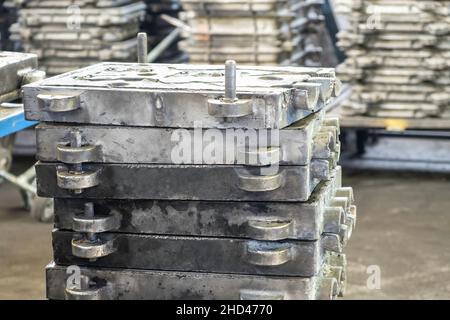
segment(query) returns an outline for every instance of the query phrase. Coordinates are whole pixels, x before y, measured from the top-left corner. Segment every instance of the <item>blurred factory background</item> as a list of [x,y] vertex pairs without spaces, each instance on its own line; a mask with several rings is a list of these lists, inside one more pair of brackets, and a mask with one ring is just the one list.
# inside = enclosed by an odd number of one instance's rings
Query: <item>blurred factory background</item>
[[[400,0],[283,0],[262,1],[178,0],[97,0],[68,1],[44,0],[1,0],[0,12],[1,50],[38,54],[39,70],[46,71],[47,77],[71,71],[103,61],[137,61],[137,32],[148,33],[148,62],[169,63],[222,64],[228,59],[236,60],[239,65],[335,67],[342,82],[342,95],[328,107],[327,113],[340,117],[342,148],[341,162],[345,183],[354,187],[358,209],[358,227],[347,249],[348,263],[348,283],[346,299],[450,299],[450,179],[450,1]],[[36,151],[34,127],[7,134],[6,126],[0,129],[0,172],[6,172],[0,182],[0,299],[45,299],[44,267],[51,259],[52,202],[36,197],[32,168]],[[381,288],[368,285],[373,270],[381,270]]]

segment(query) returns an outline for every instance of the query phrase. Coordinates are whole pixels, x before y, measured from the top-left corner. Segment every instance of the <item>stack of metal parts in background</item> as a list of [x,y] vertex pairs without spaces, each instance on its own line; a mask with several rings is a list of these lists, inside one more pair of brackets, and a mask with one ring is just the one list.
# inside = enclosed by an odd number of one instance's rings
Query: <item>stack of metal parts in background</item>
[[39,57],[41,67],[50,75],[60,74],[103,61],[134,61],[136,57],[136,41],[135,36],[139,30],[140,23],[145,14],[145,4],[139,1],[131,0],[103,0],[99,1],[89,0],[76,1],[72,0],[46,0],[42,1],[32,0],[10,0],[18,7],[19,21],[11,27],[11,38],[20,41],[25,52],[36,53]]
[[190,29],[185,35],[186,39],[180,43],[180,48],[188,53],[192,63],[204,63],[221,64],[226,60],[232,58],[241,64],[260,65],[322,66],[335,66],[337,62],[328,32],[323,24],[324,18],[321,12],[322,0],[236,0],[230,1],[208,0],[181,0],[184,12],[180,17],[189,25]]
[[353,85],[353,92],[350,100],[342,110],[347,114],[365,114],[370,116],[419,118],[430,117],[450,117],[450,1],[398,0],[339,0],[336,8],[339,13],[346,15],[350,21],[350,30],[341,31],[339,45],[346,50],[348,60],[338,68],[338,73],[343,81],[347,81]]
[[326,118],[324,108],[340,92],[334,69],[279,67],[237,67],[233,61],[228,61],[225,70],[221,66],[103,63],[24,87],[26,118],[43,122],[37,127],[38,161],[36,166],[38,191],[41,196],[55,198],[55,230],[53,234],[54,262],[47,267],[47,296],[52,299],[330,299],[344,293],[346,274],[346,259],[342,251],[354,228],[356,217],[352,189],[342,187],[341,170],[337,163],[340,151],[338,120]]
[[21,96],[21,89],[22,85],[30,82],[29,76],[33,74],[30,72],[36,69],[38,64],[37,56],[33,54],[29,54],[12,52],[2,51],[0,54],[0,79],[2,79],[0,83],[0,103],[17,101]]
[[[150,37],[150,42],[149,44],[152,48],[156,46],[174,31],[175,27],[161,18],[162,15],[167,15],[177,19],[181,9],[181,5],[179,0],[146,0],[147,9],[147,13],[143,24],[141,30],[147,33]],[[186,56],[178,49],[178,41],[180,37],[179,33],[177,33],[175,41],[159,56],[156,62],[169,63],[178,63],[187,60]]]
[[23,113],[23,107],[19,104],[21,97],[21,87],[26,84],[45,78],[45,73],[36,70],[38,63],[37,56],[33,54],[29,54],[13,52],[1,51],[0,56],[0,138],[0,167],[0,171],[9,171],[12,161],[12,149],[14,141],[14,133],[24,128]]

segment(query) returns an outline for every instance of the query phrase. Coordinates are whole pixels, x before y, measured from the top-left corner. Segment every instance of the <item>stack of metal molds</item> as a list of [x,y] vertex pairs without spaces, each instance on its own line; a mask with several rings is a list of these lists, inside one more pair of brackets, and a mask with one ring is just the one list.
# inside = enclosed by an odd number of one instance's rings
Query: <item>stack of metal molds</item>
[[30,83],[39,79],[43,79],[46,75],[42,72],[36,71],[37,65],[38,65],[37,56],[34,54],[0,51],[0,103],[8,102],[12,102],[20,99],[21,95],[21,89],[22,85]]
[[[14,140],[13,133],[23,128],[23,107],[17,103],[21,97],[21,87],[26,84],[45,78],[45,73],[36,70],[38,64],[36,55],[14,52],[0,51],[0,119],[2,123],[0,125],[0,136],[5,137],[0,139],[0,170],[8,170],[12,162],[12,149]],[[14,129],[10,133],[8,126]]]
[[41,66],[51,75],[58,74],[94,64],[100,61],[134,61],[136,57],[136,35],[139,30],[140,21],[145,17],[145,3],[132,0],[103,0],[99,1],[93,0],[46,0],[42,1],[32,0],[16,0],[16,4],[19,8],[19,22],[11,27],[12,38],[22,42],[23,51],[38,54]]
[[[162,19],[162,15],[166,15],[171,17],[176,18],[181,10],[181,5],[179,0],[146,0],[147,10],[146,17],[142,26],[141,30],[147,33],[150,37],[150,41],[149,45],[153,48],[163,41],[169,35],[174,32],[175,27]],[[179,33],[177,33],[175,41],[158,57],[157,62],[168,62],[166,63],[180,62],[186,59],[182,53],[178,48]]]
[[320,10],[323,0],[244,0],[223,1],[215,0],[181,0],[184,11],[181,16],[191,29],[185,34],[186,40],[180,42],[180,48],[188,53],[192,63],[209,63],[216,64],[232,58],[241,64],[260,65],[281,65],[323,66],[322,59],[324,37],[329,35],[324,29],[323,18]]
[[325,118],[324,107],[339,93],[339,84],[333,69],[316,68],[248,67],[236,68],[234,61],[228,61],[225,70],[221,66],[103,63],[24,87],[27,118],[43,121],[37,128],[38,162],[36,166],[38,192],[42,196],[55,198],[55,230],[53,234],[54,262],[47,267],[47,294],[50,299],[329,299],[344,293],[346,274],[346,259],[342,251],[352,232],[356,217],[352,188],[341,187],[341,168],[337,164],[340,149],[338,120]]
[[378,0],[360,1],[340,0],[338,10],[349,18],[351,29],[340,32],[340,46],[346,50],[349,59],[337,69],[342,80],[350,82],[353,86],[353,95],[343,110],[348,114],[366,114],[371,116],[420,118],[427,117],[450,117],[450,1],[396,0]]

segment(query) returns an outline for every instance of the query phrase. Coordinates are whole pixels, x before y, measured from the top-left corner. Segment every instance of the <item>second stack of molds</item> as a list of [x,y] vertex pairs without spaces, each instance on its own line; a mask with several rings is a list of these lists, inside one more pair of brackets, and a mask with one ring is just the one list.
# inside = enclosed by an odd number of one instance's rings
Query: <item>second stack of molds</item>
[[339,33],[339,44],[346,52],[348,59],[337,70],[342,80],[352,84],[353,92],[350,100],[342,110],[347,114],[363,114],[371,116],[420,118],[429,117],[450,117],[450,109],[450,1],[406,0],[338,0],[337,12],[346,15],[350,22],[350,29]]
[[136,57],[136,41],[135,36],[139,31],[139,25],[145,14],[145,3],[133,0],[103,0],[99,1],[87,0],[80,1],[66,0],[46,0],[42,1],[32,0],[11,0],[18,8],[19,21],[11,27],[12,39],[21,42],[24,51],[38,54],[41,66],[48,74],[53,75],[70,71],[102,61],[134,61]]
[[322,1],[312,0],[257,0],[253,1],[245,0],[226,1],[212,0],[181,0],[184,11],[181,17],[190,26],[190,31],[186,33],[184,41],[180,42],[180,48],[188,53],[192,63],[207,63],[218,64],[230,58],[234,59],[241,64],[260,65],[324,66],[323,61],[327,61],[327,65],[336,65],[329,62],[329,57],[324,58],[322,54],[334,52],[322,47],[326,42],[324,38],[328,36],[323,23],[324,19],[321,12]]

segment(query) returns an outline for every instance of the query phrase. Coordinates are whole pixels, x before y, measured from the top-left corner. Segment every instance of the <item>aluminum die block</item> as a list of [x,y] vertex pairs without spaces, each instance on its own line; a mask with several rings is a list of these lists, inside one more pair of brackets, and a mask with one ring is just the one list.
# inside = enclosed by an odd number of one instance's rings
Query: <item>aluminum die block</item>
[[356,99],[361,102],[370,104],[387,103],[397,103],[398,105],[411,102],[412,106],[402,106],[411,109],[417,109],[418,106],[426,110],[435,109],[442,105],[448,105],[450,101],[450,93],[442,92],[432,92],[430,93],[417,91],[415,92],[382,91],[371,90],[368,88],[363,91],[355,90],[354,88],[352,100]]
[[448,48],[448,44],[449,36],[438,36],[426,34],[392,34],[370,35],[353,34],[346,31],[341,31],[338,35],[339,40],[337,44],[347,49],[348,48],[359,47],[371,49],[381,49],[394,50],[403,49],[401,50],[410,49],[421,49],[434,48],[438,50],[444,50]]
[[23,83],[23,78],[26,73],[37,67],[37,56],[33,54],[1,51],[0,54],[0,76],[1,80],[0,89],[0,101],[2,102],[14,100],[19,97],[19,91]]
[[80,268],[81,274],[89,278],[98,280],[92,283],[89,291],[75,295],[67,295],[66,284],[70,274],[69,268],[51,263],[46,267],[47,291],[47,298],[53,300],[77,299],[96,300],[201,300],[301,300],[328,299],[335,298],[335,289],[338,285],[335,279],[331,278],[315,277],[308,278],[298,277],[284,277],[222,274],[212,273],[177,272],[103,268]]
[[336,0],[336,11],[343,14],[347,14],[351,12],[361,12],[370,15],[377,13],[384,15],[394,14],[400,16],[413,16],[420,13],[431,14],[438,16],[446,16],[450,15],[450,8],[449,10],[450,1],[440,0],[435,1],[431,0],[422,1],[408,0]]
[[[145,4],[142,2],[136,2],[118,7],[106,7],[102,8],[88,7],[82,8],[80,12],[76,17],[76,22],[85,26],[89,25],[98,26],[120,25],[134,22],[142,20],[145,14]],[[68,21],[74,21],[74,13],[66,8],[59,8],[55,7],[49,8],[24,8],[19,11],[19,23],[28,26],[38,26],[51,24],[60,25],[67,25]]]
[[384,51],[380,50],[376,51],[366,50],[351,50],[346,53],[348,57],[345,63],[338,68],[360,69],[373,68],[397,68],[400,66],[410,69],[416,68],[421,69],[440,70],[450,68],[450,54],[445,52],[433,52],[433,50],[407,51],[393,50],[395,51]]
[[96,235],[97,242],[105,243],[109,242],[114,249],[108,254],[101,256],[90,255],[86,246],[75,252],[74,243],[89,243],[82,234],[68,231],[54,230],[53,235],[53,249],[55,263],[59,265],[71,265],[97,267],[107,267],[154,270],[187,271],[263,275],[294,276],[310,277],[319,274],[327,252],[330,248],[328,241],[334,241],[333,248],[338,247],[339,252],[343,252],[339,242],[339,238],[335,235],[332,239],[325,238],[315,241],[296,241],[292,240],[276,241],[261,241],[233,238],[191,237],[116,233],[102,233]]
[[[310,21],[304,18],[296,18],[295,14],[286,14],[278,16],[248,16],[230,17],[225,15],[212,17],[206,16],[198,16],[192,13],[183,19],[188,21],[191,28],[191,33],[198,36],[204,35],[225,36],[237,35],[241,36],[244,35],[257,37],[262,36],[276,36],[285,39],[297,33],[316,21]],[[235,27],[230,29],[229,25],[231,18]]]
[[136,2],[136,0],[14,0],[14,2],[17,6],[31,8],[50,8],[61,7],[66,8],[72,5],[76,5],[80,7],[91,7],[93,6],[98,8],[111,7],[115,7]]
[[106,28],[92,27],[81,27],[78,29],[72,30],[67,28],[67,26],[52,25],[48,25],[40,27],[26,27],[16,24],[10,29],[11,33],[16,33],[15,37],[20,37],[21,40],[28,43],[32,42],[36,45],[50,41],[54,41],[67,42],[75,41],[80,42],[95,42],[100,43],[100,40],[104,44],[109,44],[112,42],[123,41],[134,37],[139,31],[139,27],[138,23],[122,26],[114,26]]
[[46,41],[45,44],[28,43],[23,46],[39,56],[46,66],[71,66],[78,65],[83,67],[98,63],[98,60],[106,60],[110,59],[119,60],[131,60],[135,59],[137,51],[137,42],[135,37],[124,41],[105,43],[94,41],[85,42],[83,41],[75,42],[73,47],[70,42],[54,41]]
[[440,85],[446,85],[450,84],[450,70],[429,70],[421,68],[420,69],[414,68],[398,68],[400,67],[392,68],[386,67],[371,69],[362,69],[358,68],[352,69],[348,68],[343,64],[337,71],[343,81],[353,81],[357,80],[369,83],[401,84],[409,84],[432,83]]
[[[323,158],[324,154],[320,154],[318,150],[324,150],[327,159],[333,152],[339,152],[337,137],[332,135],[334,130],[329,131],[325,128],[321,130],[324,114],[320,112],[309,116],[284,129],[278,130],[249,130],[243,129],[236,131],[223,129],[212,132],[200,128],[192,129],[151,128],[110,126],[71,126],[60,124],[43,123],[36,128],[37,136],[37,160],[52,162],[57,161],[65,162],[64,157],[69,154],[82,156],[87,153],[86,147],[98,149],[95,155],[88,155],[79,162],[153,164],[210,164],[257,165],[273,163],[279,163],[283,165],[308,165],[313,158]],[[83,148],[70,147],[71,138],[75,133],[81,136]],[[198,153],[202,153],[202,157],[198,157]]]
[[[351,193],[343,203],[334,202],[336,197],[342,197],[341,192],[347,189],[340,186],[340,167],[332,180],[320,184],[307,202],[297,203],[267,202],[218,202],[196,201],[112,200],[93,200],[95,216],[104,217],[113,217],[118,221],[119,227],[113,232],[143,234],[159,234],[188,236],[231,237],[261,240],[317,240],[324,232],[340,234],[342,224],[348,225],[349,229],[354,226],[344,220],[350,218],[353,201]],[[83,199],[63,199],[57,198],[54,205],[55,215],[55,227],[62,230],[74,230],[74,218],[83,217],[87,200]],[[333,210],[337,210],[338,215],[334,215]]]
[[[138,126],[175,127],[191,128],[200,126],[206,128],[283,128],[323,108],[336,93],[336,85],[339,81],[335,78],[334,69],[320,68],[268,67],[254,67],[238,68],[237,85],[237,101],[231,106],[217,109],[210,103],[222,100],[224,88],[224,74],[223,67],[217,66],[164,65],[150,64],[102,63],[24,87],[25,114],[27,119],[43,121]],[[189,104],[189,113],[185,110]]]
[[250,2],[246,1],[226,3],[227,2],[209,1],[188,1],[182,0],[183,10],[190,11],[201,12],[205,14],[210,14],[220,12],[225,12],[234,13],[239,12],[258,13],[260,14],[269,12],[270,13],[276,12],[284,7],[285,3],[278,1],[254,1]]
[[[313,190],[320,181],[329,179],[333,169],[331,160],[317,160],[309,166],[281,166],[269,175],[261,175],[261,169],[256,167],[234,166],[188,165],[145,165],[123,164],[83,164],[82,171],[78,172],[68,165],[52,163],[37,162],[36,169],[38,194],[43,197],[102,199],[144,199],[167,200],[199,200],[222,201],[302,201],[308,200]],[[73,192],[83,189],[81,193]]]

